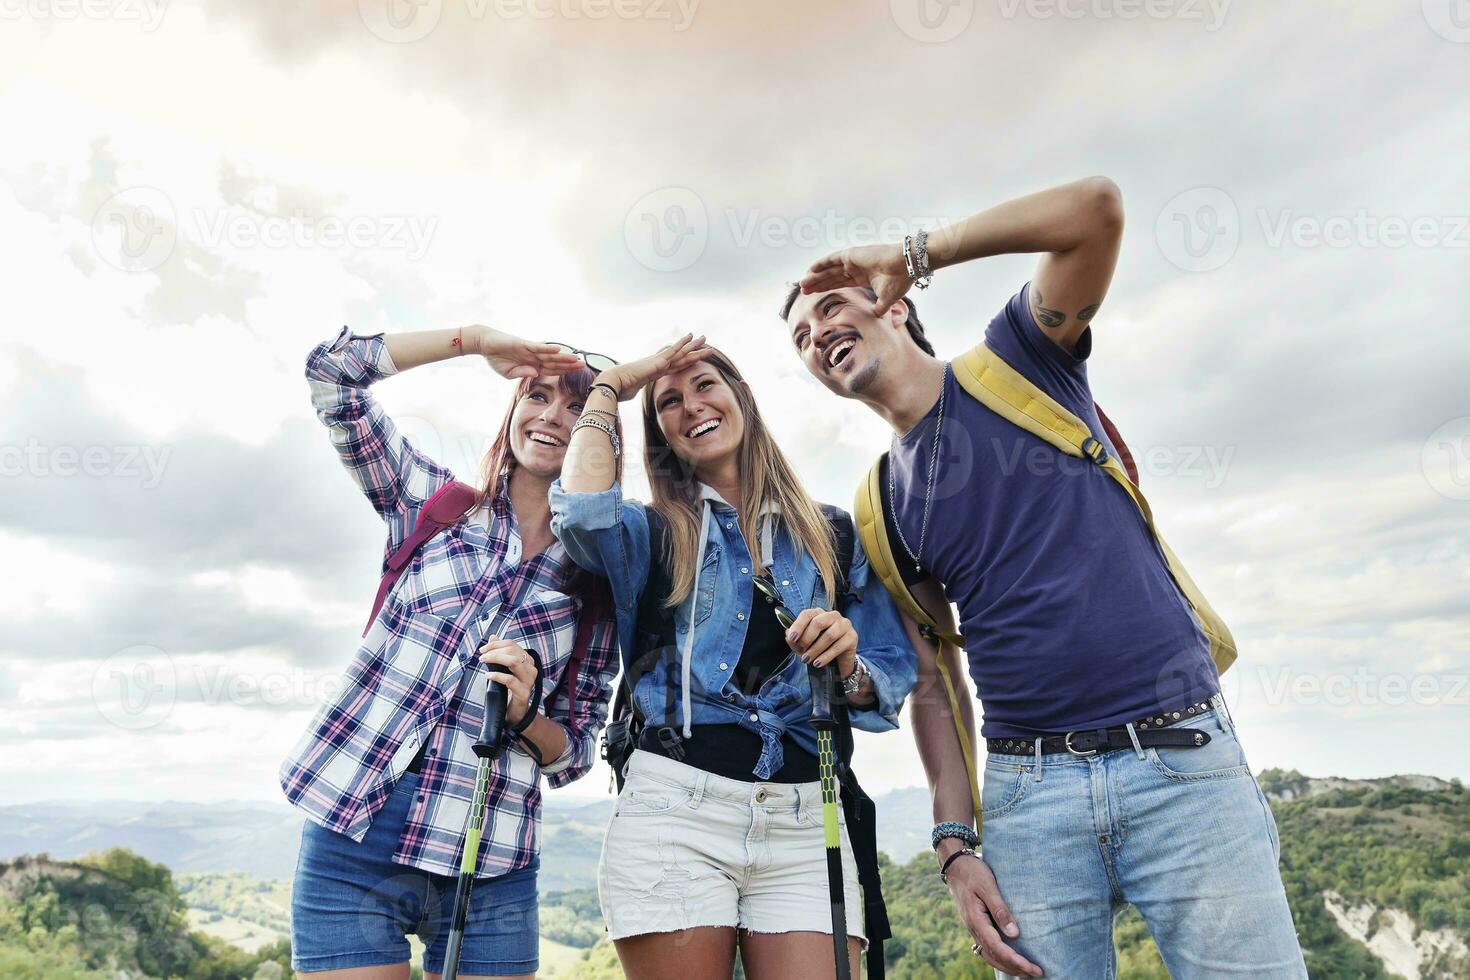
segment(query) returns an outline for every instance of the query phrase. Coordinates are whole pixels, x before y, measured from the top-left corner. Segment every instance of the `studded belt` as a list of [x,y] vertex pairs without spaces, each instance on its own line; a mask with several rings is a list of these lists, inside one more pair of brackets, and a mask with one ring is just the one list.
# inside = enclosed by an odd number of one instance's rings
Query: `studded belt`
[[[1131,723],[1141,746],[1199,747],[1210,743],[1209,733],[1199,729],[1170,727],[1209,711],[1214,707],[1216,698],[1146,716]],[[1041,736],[1041,754],[1069,753],[1078,756],[1089,756],[1113,751],[1133,748],[1133,741],[1128,732],[1127,725],[1100,729],[1069,732],[1065,734]],[[1036,738],[988,738],[986,742],[988,752],[1000,754],[1033,755],[1036,751]]]

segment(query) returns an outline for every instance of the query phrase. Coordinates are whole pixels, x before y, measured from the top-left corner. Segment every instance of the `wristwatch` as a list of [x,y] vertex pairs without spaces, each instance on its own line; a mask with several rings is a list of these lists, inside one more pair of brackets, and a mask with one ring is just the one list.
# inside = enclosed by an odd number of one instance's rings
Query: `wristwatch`
[[842,692],[844,696],[850,698],[859,693],[865,680],[870,676],[868,668],[861,657],[856,657],[854,667],[851,673],[842,680]]

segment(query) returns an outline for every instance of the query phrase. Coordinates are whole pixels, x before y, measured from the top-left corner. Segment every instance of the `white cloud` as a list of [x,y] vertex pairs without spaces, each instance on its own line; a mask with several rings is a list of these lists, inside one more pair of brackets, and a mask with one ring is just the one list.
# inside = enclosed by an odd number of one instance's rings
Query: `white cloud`
[[[134,444],[172,451],[156,493],[119,479],[6,478],[0,548],[10,560],[0,610],[18,621],[0,701],[36,704],[5,733],[23,764],[98,780],[98,792],[202,798],[275,793],[273,768],[310,711],[184,698],[160,729],[118,732],[67,693],[76,658],[149,644],[205,678],[325,675],[349,657],[376,575],[382,529],[339,470],[310,413],[301,373],[306,352],[346,322],[362,333],[481,322],[629,358],[687,330],[704,331],[745,370],[771,426],[816,496],[843,505],[889,434],[861,405],[837,402],[802,373],[773,314],[784,282],[868,223],[963,214],[1059,180],[1103,171],[1124,186],[1130,225],[1117,281],[1098,325],[1092,382],[1145,466],[1145,483],[1171,541],[1244,640],[1233,676],[1253,762],[1365,776],[1404,766],[1387,737],[1411,724],[1450,731],[1455,703],[1391,703],[1356,686],[1360,671],[1447,683],[1470,670],[1466,502],[1440,495],[1421,469],[1425,439],[1464,410],[1463,247],[1303,246],[1295,231],[1349,216],[1452,219],[1466,211],[1456,162],[1470,149],[1459,79],[1466,50],[1433,34],[1414,6],[1232,6],[1216,32],[1186,22],[1006,17],[988,6],[949,44],[916,44],[885,13],[802,5],[701,5],[687,32],[648,22],[466,20],[459,4],[424,42],[393,46],[371,35],[354,6],[173,4],[153,31],[110,21],[10,22],[0,37],[0,127],[16,135],[0,153],[0,267],[7,270],[0,391],[5,448]],[[506,402],[506,385],[469,361],[407,373],[376,393],[421,446],[469,477]],[[1004,257],[944,271],[920,301],[940,350],[962,350],[1030,273],[1032,257]],[[1235,258],[1213,273],[1182,273],[1154,238],[1159,211],[1182,190],[1221,187],[1241,215]],[[700,257],[680,272],[649,268],[624,236],[635,201],[669,186],[694,192],[708,241]],[[120,229],[105,205],[116,193],[155,207],[169,255],[141,272],[117,267]],[[921,779],[908,734],[861,739],[865,780],[877,791]],[[1300,676],[1350,685],[1347,704],[1276,697]],[[1430,748],[1414,764],[1445,775],[1470,776],[1461,755]],[[25,624],[62,613],[49,641]],[[1300,73],[1303,62],[1341,65],[1337,73]],[[358,246],[323,240],[356,229]],[[577,787],[601,792],[604,772]]]

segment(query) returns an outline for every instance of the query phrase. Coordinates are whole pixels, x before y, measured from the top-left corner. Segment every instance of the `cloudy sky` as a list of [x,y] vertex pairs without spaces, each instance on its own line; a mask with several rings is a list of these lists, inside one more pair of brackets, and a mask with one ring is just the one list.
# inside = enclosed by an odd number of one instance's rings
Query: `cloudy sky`
[[[1252,764],[1358,777],[1415,771],[1470,779],[1470,404],[1466,383],[1470,17],[1465,1],[872,0],[794,4],[744,0],[350,0],[298,5],[152,0],[0,0],[0,555],[0,773],[6,798],[278,799],[274,768],[352,653],[373,590],[382,529],[339,466],[309,408],[302,360],[345,322],[361,333],[480,323],[632,358],[684,330],[705,331],[745,369],[777,435],[818,497],[843,504],[888,433],[864,408],[831,399],[791,357],[774,310],[785,282],[834,247],[887,240],[1071,178],[1106,173],[1123,188],[1129,224],[1117,278],[1095,330],[1094,390],[1133,445],[1161,523],[1242,644],[1226,683]],[[378,395],[423,448],[468,477],[506,403],[506,384],[469,361],[422,368],[382,385]],[[941,351],[965,349],[1035,265],[1022,255],[944,271],[921,302]],[[923,780],[906,732],[862,742],[864,783],[879,791]],[[604,793],[605,772],[564,792]]]

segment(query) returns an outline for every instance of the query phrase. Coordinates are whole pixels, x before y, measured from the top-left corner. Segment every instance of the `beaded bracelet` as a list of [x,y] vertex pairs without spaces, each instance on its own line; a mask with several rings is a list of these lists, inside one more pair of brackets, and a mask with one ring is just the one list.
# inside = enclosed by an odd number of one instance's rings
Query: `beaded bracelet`
[[920,227],[914,241],[914,265],[917,269],[918,275],[914,277],[912,268],[909,273],[916,287],[920,289],[926,289],[932,280],[932,272],[927,251],[927,240],[928,232]]
[[936,825],[931,832],[931,847],[937,849],[941,841],[947,839],[959,839],[967,846],[973,848],[979,844],[979,837],[972,828],[965,824],[953,821],[946,821]]
[[614,427],[596,418],[583,415],[572,427],[572,434],[582,427],[588,427],[595,428],[605,433],[610,439],[615,458],[621,455],[620,441]]

